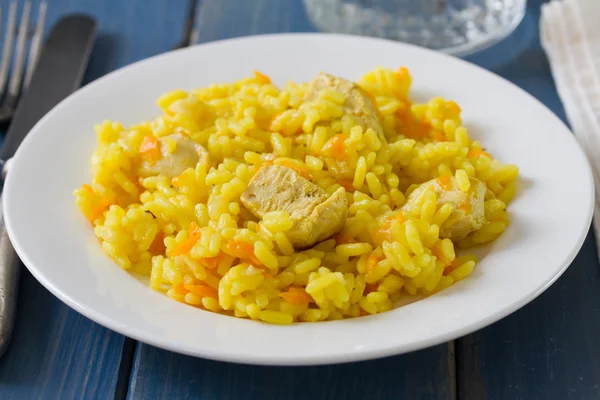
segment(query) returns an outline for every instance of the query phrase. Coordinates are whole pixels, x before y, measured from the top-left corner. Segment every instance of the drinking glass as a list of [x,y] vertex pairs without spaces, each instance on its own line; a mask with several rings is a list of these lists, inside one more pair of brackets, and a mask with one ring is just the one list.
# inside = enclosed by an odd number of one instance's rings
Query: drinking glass
[[489,46],[505,37],[517,27],[525,14],[526,0],[304,0],[305,7],[310,18],[321,31],[330,32],[374,36],[397,40],[441,51],[458,56],[466,55]]

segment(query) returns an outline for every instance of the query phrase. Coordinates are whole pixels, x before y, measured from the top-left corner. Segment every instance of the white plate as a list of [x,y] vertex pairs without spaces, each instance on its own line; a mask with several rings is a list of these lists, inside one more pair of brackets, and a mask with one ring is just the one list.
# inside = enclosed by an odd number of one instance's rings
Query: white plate
[[[389,41],[351,36],[312,34],[262,36],[223,41],[180,50],[139,62],[101,78],[62,102],[36,125],[17,152],[4,191],[7,228],[18,254],[35,277],[56,296],[82,314],[107,327],[138,340],[170,350],[201,357],[247,363],[292,365],[346,362],[403,353],[457,338],[498,320],[535,298],[557,279],[575,257],[589,229],[593,205],[593,180],[587,161],[573,136],[558,118],[527,93],[495,75],[460,60],[418,48]],[[501,238],[485,249],[486,254],[471,277],[432,297],[380,315],[350,320],[280,327],[205,312],[168,299],[130,276],[102,253],[90,227],[75,206],[72,191],[90,179],[89,161],[96,144],[92,126],[108,118],[129,124],[153,118],[159,111],[154,100],[163,92],[177,88],[187,89],[248,76],[256,68],[268,74],[280,85],[289,80],[308,81],[321,70],[353,79],[378,65],[390,67],[407,66],[414,76],[414,95],[423,99],[437,94],[457,101],[464,110],[464,119],[473,134],[502,161],[519,165],[522,178],[521,192],[510,207],[512,223]]]

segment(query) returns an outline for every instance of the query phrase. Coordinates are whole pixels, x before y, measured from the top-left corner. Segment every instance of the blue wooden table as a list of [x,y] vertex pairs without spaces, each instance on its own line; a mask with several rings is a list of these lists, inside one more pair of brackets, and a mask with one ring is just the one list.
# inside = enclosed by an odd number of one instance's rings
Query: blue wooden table
[[[590,233],[578,257],[559,281],[537,299],[519,311],[487,328],[452,342],[410,354],[375,361],[333,366],[286,368],[245,366],[191,358],[139,343],[106,329],[73,311],[51,295],[25,269],[22,275],[16,329],[11,347],[0,361],[0,399],[306,399],[526,399],[600,399],[600,347],[596,339],[600,334],[600,273],[593,234]],[[186,45],[245,35],[279,32],[315,31],[304,10],[301,0],[51,0],[48,14],[48,28],[66,13],[85,12],[95,17],[99,25],[99,34],[85,82],[89,82],[121,66],[168,50],[180,44]],[[510,37],[490,49],[469,58],[473,62],[483,66],[515,83],[539,99],[564,120],[565,116],[552,79],[546,58],[539,44],[538,22],[541,0],[529,0],[529,8],[524,21]],[[8,0],[0,0],[0,5],[6,6]]]

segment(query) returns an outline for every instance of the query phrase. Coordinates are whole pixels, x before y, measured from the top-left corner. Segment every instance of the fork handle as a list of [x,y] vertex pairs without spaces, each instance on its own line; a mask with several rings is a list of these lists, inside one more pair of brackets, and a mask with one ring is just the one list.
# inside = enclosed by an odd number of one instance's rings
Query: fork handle
[[0,195],[0,357],[4,354],[10,342],[12,335],[16,313],[17,297],[18,288],[21,265],[21,262],[14,249],[10,241],[6,228],[2,203]]

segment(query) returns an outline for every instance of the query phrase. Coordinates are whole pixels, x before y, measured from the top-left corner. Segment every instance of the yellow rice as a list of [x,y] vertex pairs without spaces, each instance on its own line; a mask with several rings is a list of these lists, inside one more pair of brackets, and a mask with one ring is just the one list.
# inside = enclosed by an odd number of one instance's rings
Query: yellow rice
[[[379,113],[387,143],[383,143],[369,128],[366,132],[341,110],[345,97],[330,89],[312,103],[302,104],[308,84],[290,82],[280,89],[261,74],[235,82],[186,91],[178,90],[162,95],[157,102],[162,114],[151,121],[128,127],[109,120],[95,126],[98,144],[92,160],[93,180],[75,191],[76,203],[91,223],[104,251],[122,268],[150,277],[150,287],[188,305],[228,315],[279,324],[351,318],[388,311],[403,295],[431,295],[470,275],[477,263],[473,256],[457,257],[455,246],[469,247],[495,240],[509,223],[506,207],[515,194],[518,167],[501,163],[469,137],[456,103],[437,97],[422,105],[409,101],[410,75],[404,67],[397,70],[375,68],[356,82],[370,95]],[[295,251],[285,233],[292,225],[286,212],[273,212],[258,221],[241,204],[240,197],[256,170],[273,155],[294,164],[297,170],[309,172],[314,182],[330,194],[343,185],[347,191],[349,210],[345,227],[341,233],[304,251]],[[469,190],[469,177],[476,177],[486,185],[485,209],[486,225],[459,243],[439,238],[440,225],[450,216],[452,205],[436,206],[435,193],[427,191],[405,216],[398,215],[409,194],[421,183],[440,176],[450,176],[461,190]],[[181,132],[207,148],[213,167],[199,163],[171,181],[164,176],[138,177],[135,170],[140,161],[140,146],[146,136],[162,137]],[[345,161],[323,155],[336,134],[344,135]],[[230,243],[243,243],[247,258],[237,257]]]

